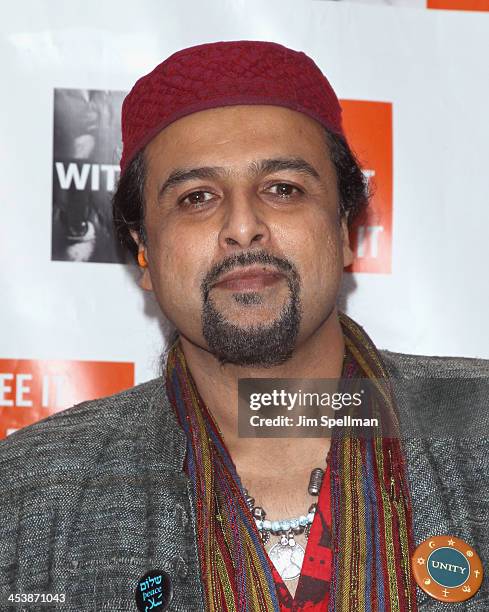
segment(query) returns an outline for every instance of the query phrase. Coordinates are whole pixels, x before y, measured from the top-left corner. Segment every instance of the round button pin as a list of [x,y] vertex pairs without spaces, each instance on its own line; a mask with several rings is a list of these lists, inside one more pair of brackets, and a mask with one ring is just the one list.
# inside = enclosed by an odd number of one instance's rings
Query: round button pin
[[159,570],[151,570],[139,579],[135,591],[135,596],[137,607],[140,612],[147,612],[154,609],[162,612],[166,609],[171,600],[173,594],[172,585],[170,577],[166,572]]
[[453,536],[434,536],[423,542],[418,546],[412,558],[412,571],[417,584],[424,591],[437,600],[451,603],[465,601],[474,595],[480,588],[483,577],[483,570],[481,561],[475,550],[461,539]]

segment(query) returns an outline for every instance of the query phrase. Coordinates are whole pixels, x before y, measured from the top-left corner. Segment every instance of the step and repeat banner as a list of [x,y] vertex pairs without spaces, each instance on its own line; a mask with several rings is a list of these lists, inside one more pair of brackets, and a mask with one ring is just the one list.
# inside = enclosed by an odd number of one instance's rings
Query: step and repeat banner
[[2,250],[0,320],[0,437],[76,403],[117,392],[158,375],[170,326],[160,315],[154,299],[138,287],[138,270],[113,238],[110,201],[119,177],[121,103],[134,81],[178,49],[215,40],[268,39],[308,53],[327,75],[342,102],[345,130],[360,160],[373,194],[370,210],[352,228],[351,237],[356,262],[346,271],[340,303],[368,332],[380,348],[417,354],[489,357],[487,247],[489,224],[488,150],[489,50],[489,0],[214,0],[204,3],[193,0],[143,0],[136,5],[113,0],[63,3],[59,0],[26,0],[5,4],[0,30],[0,65],[2,71],[0,177],[2,188]]

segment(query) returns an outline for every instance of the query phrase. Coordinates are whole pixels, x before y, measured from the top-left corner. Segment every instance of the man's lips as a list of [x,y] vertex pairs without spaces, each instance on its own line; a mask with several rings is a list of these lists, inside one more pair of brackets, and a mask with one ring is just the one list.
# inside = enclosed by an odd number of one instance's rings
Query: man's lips
[[252,269],[236,270],[234,272],[224,275],[219,281],[214,284],[212,288],[227,289],[237,291],[244,291],[259,290],[272,285],[278,282],[284,278],[283,274],[275,270],[261,269],[257,267]]

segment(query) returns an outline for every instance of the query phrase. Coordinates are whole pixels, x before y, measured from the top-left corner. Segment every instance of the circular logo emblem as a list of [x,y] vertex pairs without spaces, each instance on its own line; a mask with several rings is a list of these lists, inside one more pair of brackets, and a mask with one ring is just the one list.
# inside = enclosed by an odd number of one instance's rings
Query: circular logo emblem
[[448,536],[435,536],[421,543],[417,548],[412,559],[412,567],[414,578],[421,589],[437,600],[448,602],[459,602],[467,600],[479,590],[483,577],[483,570],[480,558],[472,547],[458,537]]
[[172,586],[170,578],[166,572],[158,570],[151,570],[139,579],[135,591],[136,604],[140,612],[147,612],[154,609],[162,612],[166,609],[172,597]]

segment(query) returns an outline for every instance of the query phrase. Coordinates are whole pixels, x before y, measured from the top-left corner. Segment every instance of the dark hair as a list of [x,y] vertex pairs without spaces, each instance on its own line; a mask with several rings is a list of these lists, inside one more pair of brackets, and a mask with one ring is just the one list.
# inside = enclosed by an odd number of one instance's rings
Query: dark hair
[[[120,179],[112,201],[114,226],[118,240],[137,258],[138,248],[130,233],[131,229],[136,231],[144,243],[145,239],[144,218],[144,189],[146,174],[144,151],[140,151],[133,159]],[[327,143],[330,151],[330,156],[337,175],[341,215],[346,216],[349,227],[368,204],[369,197],[367,181],[361,169],[358,160],[343,136],[325,130]]]
[[146,175],[146,165],[144,155],[144,149],[133,158],[125,172],[120,178],[116,191],[112,199],[112,208],[115,233],[119,242],[129,250],[136,260],[139,248],[130,234],[131,229],[136,231],[142,241],[145,242],[144,215],[144,190]]
[[339,197],[340,211],[342,216],[346,216],[348,225],[350,227],[355,220],[366,208],[369,202],[369,196],[368,181],[361,168],[359,161],[343,136],[325,130],[326,134],[326,140],[329,146],[330,154],[330,158],[336,170],[337,182]]

